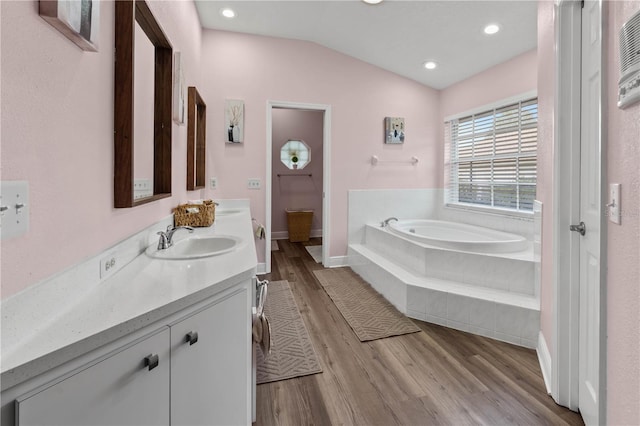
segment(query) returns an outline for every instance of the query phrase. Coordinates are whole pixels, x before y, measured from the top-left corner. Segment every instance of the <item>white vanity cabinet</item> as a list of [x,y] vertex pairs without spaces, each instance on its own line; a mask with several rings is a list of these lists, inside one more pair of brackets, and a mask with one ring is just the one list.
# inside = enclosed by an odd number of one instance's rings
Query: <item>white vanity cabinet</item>
[[46,374],[46,381],[36,378],[24,383],[9,392],[3,392],[2,397],[15,400],[15,414],[6,409],[3,401],[2,424],[23,426],[40,425],[137,425],[249,425],[251,420],[251,281],[245,281],[190,306],[137,332],[136,336],[125,336],[109,345],[105,349],[83,356],[80,364],[74,359],[72,367],[61,366]]
[[246,425],[251,423],[247,402],[250,383],[251,342],[247,335],[250,325],[250,316],[247,312],[248,289],[244,288],[222,299],[194,314],[171,325],[171,425]]
[[100,358],[93,362],[17,399],[16,404],[16,425],[79,426],[102,425],[169,425],[169,400],[170,355],[167,343],[169,338],[169,328],[165,327],[153,335]]

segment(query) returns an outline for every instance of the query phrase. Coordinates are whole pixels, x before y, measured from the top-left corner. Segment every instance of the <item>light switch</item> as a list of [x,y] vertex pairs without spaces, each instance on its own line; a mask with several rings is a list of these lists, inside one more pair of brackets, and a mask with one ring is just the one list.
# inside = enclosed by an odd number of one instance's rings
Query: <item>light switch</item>
[[614,183],[609,185],[609,201],[607,205],[609,209],[608,215],[610,221],[617,224],[621,224],[621,213],[620,184],[618,183]]
[[24,181],[7,181],[1,183],[0,192],[0,222],[1,238],[6,239],[22,235],[28,231],[29,225],[30,207],[28,193],[28,182]]

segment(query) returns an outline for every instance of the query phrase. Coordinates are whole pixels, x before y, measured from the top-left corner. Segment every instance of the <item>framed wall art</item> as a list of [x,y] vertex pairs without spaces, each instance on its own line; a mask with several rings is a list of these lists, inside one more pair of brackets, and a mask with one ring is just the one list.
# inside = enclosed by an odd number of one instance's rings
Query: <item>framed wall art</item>
[[241,100],[226,100],[225,105],[225,135],[227,143],[242,143],[244,139],[244,102]]
[[400,144],[404,143],[405,137],[405,122],[403,117],[385,117],[385,144]]
[[96,0],[39,0],[39,15],[82,49],[86,51],[98,51],[99,26],[100,18],[100,1]]
[[173,119],[176,123],[181,125],[185,123],[185,102],[186,90],[184,80],[184,75],[181,57],[181,52],[175,52],[174,55],[173,86]]

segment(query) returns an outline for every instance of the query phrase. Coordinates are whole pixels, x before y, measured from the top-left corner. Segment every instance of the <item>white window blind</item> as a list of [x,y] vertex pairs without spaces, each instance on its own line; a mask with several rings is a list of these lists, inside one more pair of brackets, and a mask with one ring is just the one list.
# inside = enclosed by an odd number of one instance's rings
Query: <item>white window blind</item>
[[537,97],[445,122],[445,137],[449,150],[450,179],[448,203],[474,205],[519,211],[532,211],[536,190],[537,132],[538,109]]

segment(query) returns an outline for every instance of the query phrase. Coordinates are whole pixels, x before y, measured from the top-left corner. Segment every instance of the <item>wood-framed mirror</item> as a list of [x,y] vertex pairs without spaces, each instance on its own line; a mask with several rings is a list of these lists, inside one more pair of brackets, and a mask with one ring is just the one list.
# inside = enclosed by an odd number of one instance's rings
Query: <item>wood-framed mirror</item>
[[[115,2],[115,75],[114,108],[114,207],[119,208],[131,207],[171,196],[172,83],[172,68],[173,50],[169,41],[144,0],[120,0]],[[146,36],[154,49],[153,68],[153,99],[136,99],[135,94],[136,30],[138,26]],[[134,158],[135,144],[148,143],[152,145],[153,156],[151,160],[153,169],[152,188],[147,196],[138,198],[134,196]],[[134,116],[136,103],[139,109],[153,110],[153,122],[149,131],[151,141],[134,140],[134,125],[138,124]]]
[[205,188],[206,146],[206,105],[195,86],[188,87],[187,135],[187,190],[193,190]]

